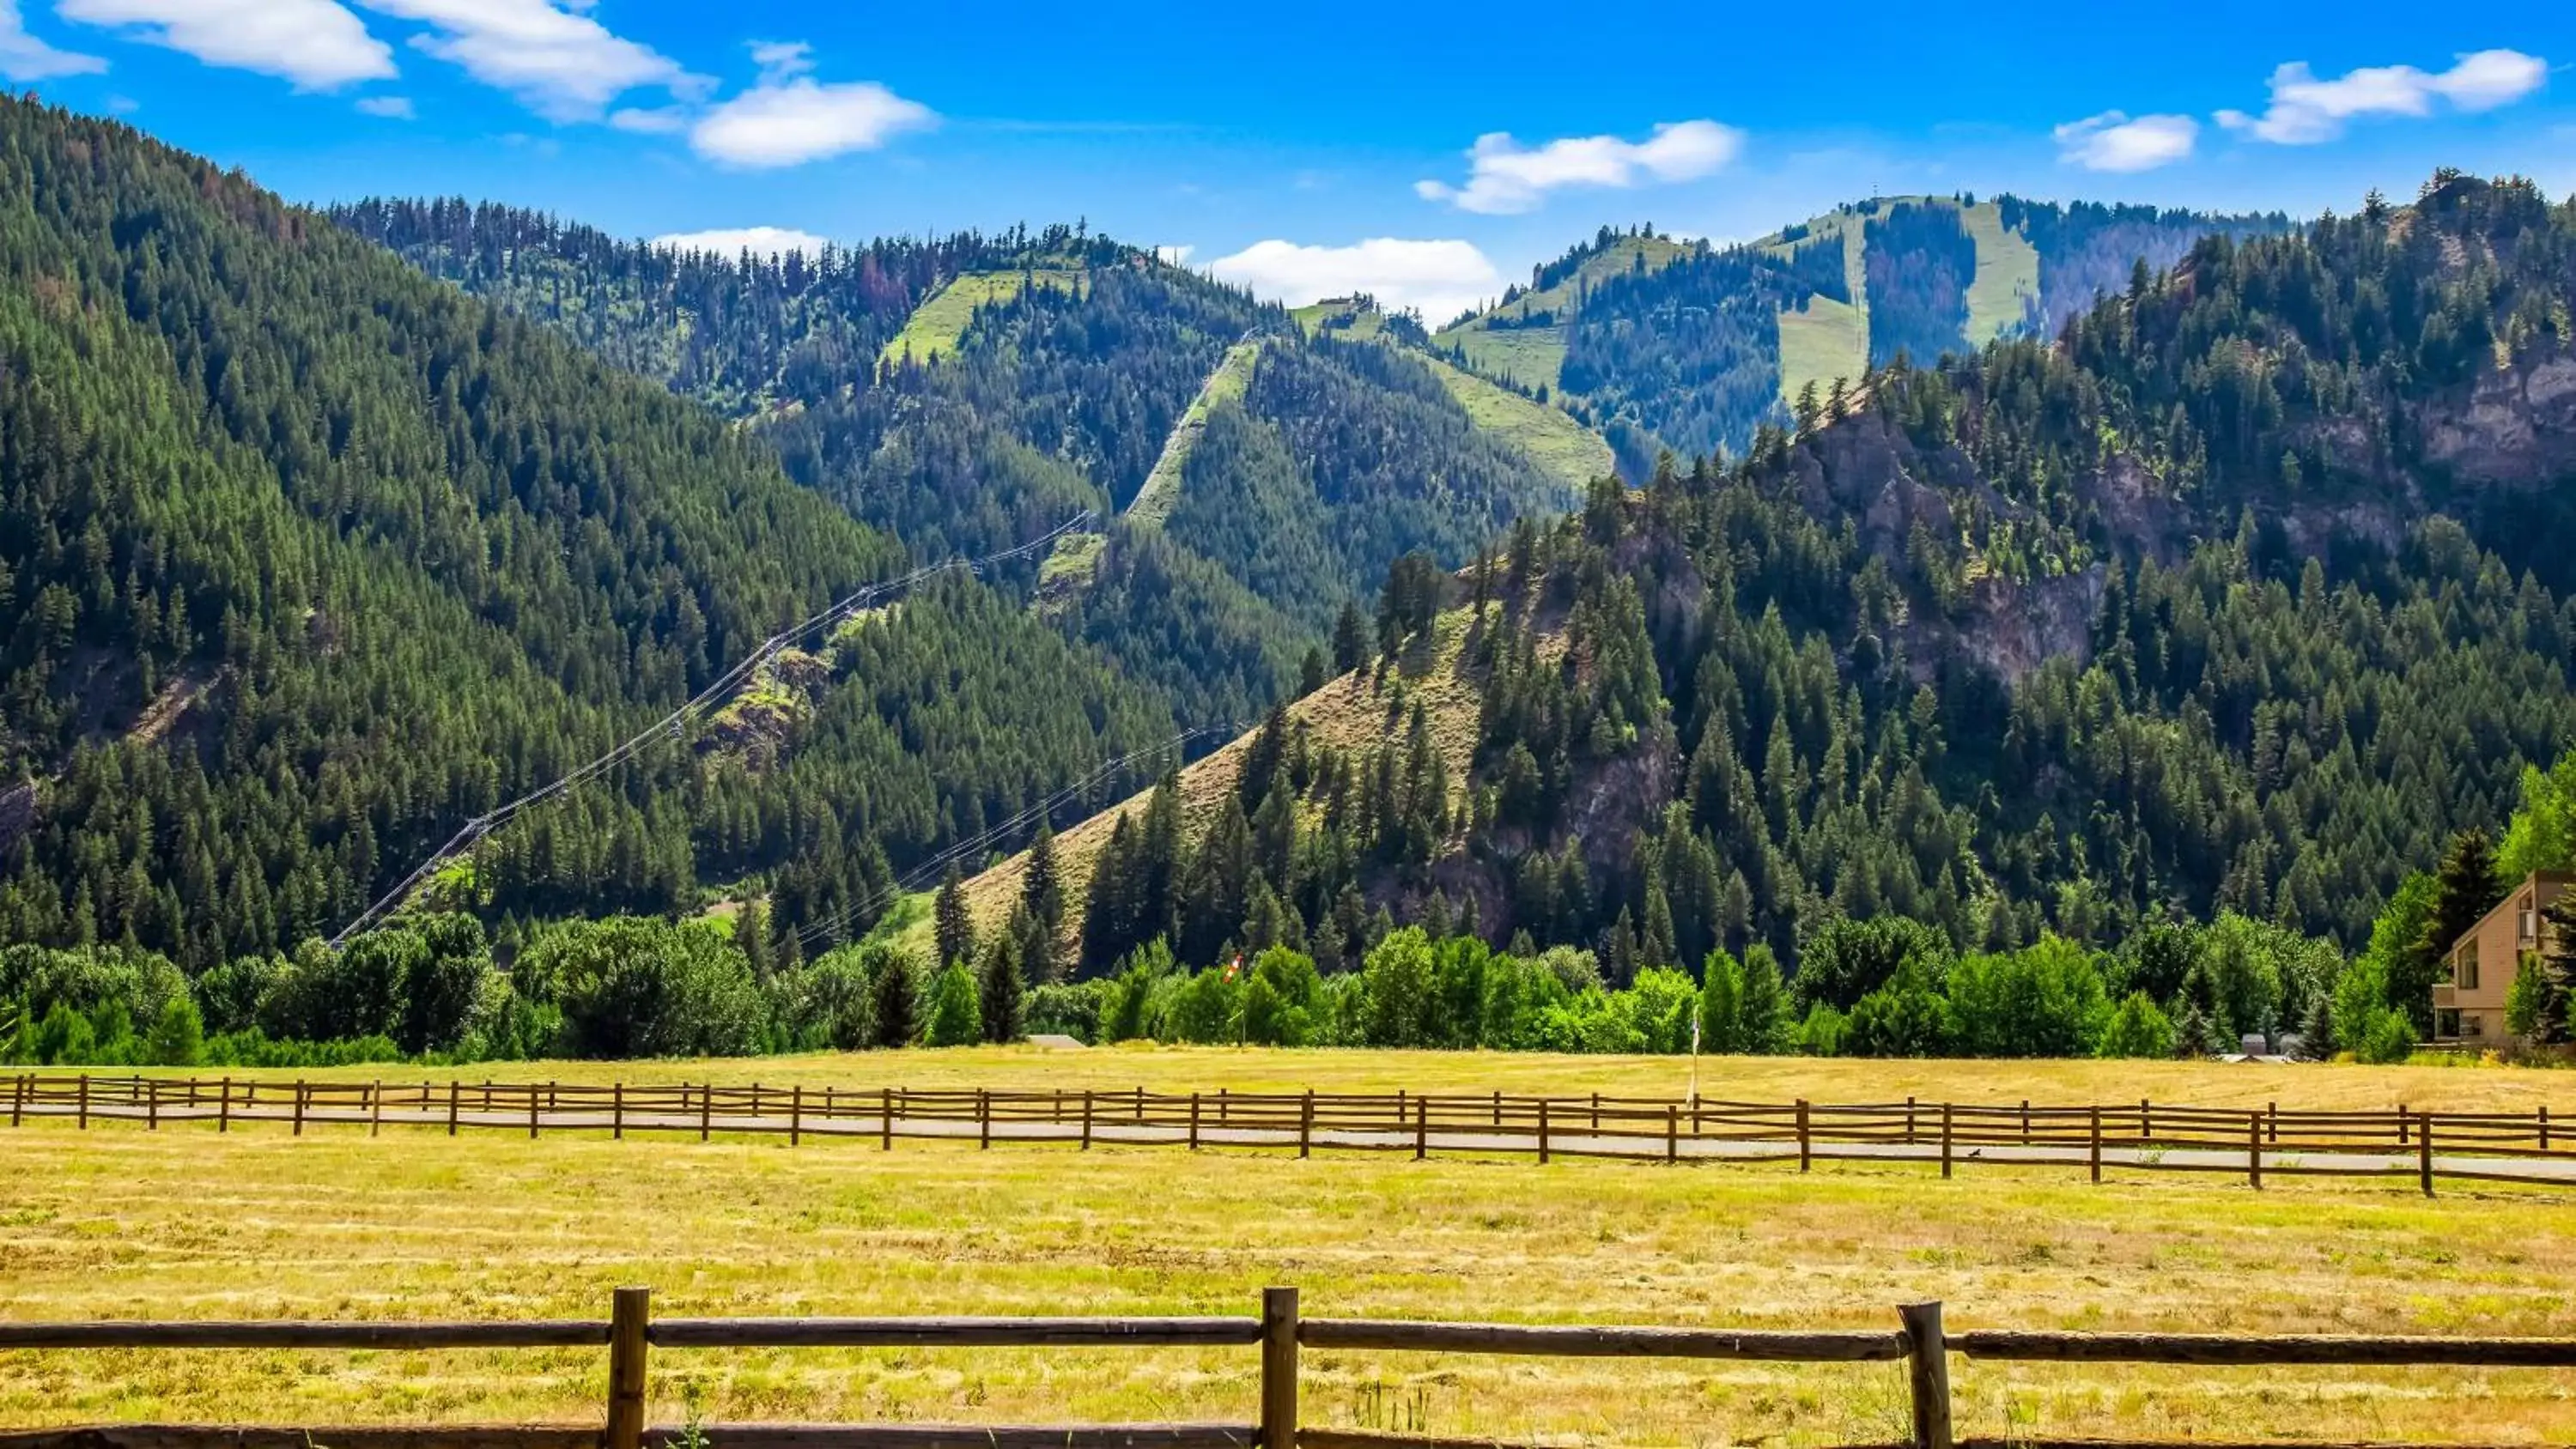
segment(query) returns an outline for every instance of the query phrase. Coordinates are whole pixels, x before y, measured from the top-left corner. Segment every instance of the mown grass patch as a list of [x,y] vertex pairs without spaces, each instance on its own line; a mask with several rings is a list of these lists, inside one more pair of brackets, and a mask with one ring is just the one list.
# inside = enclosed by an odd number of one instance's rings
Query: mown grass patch
[[1546,327],[1491,330],[1477,324],[1439,334],[1434,340],[1444,348],[1454,345],[1462,350],[1475,370],[1506,379],[1522,387],[1558,387],[1567,348],[1568,327],[1562,324]]
[[1868,358],[1868,315],[1865,309],[1817,295],[1809,297],[1804,310],[1784,308],[1778,314],[1780,353],[1780,391],[1783,404],[1794,407],[1801,390],[1812,382],[1821,400],[1835,378],[1844,378],[1856,386],[1866,370]]
[[1264,343],[1256,337],[1231,345],[1175,425],[1155,463],[1125,511],[1125,517],[1139,524],[1160,528],[1178,503],[1189,456],[1211,413],[1218,407],[1239,402],[1246,395]]
[[[0,1134],[0,1317],[513,1318],[599,1316],[614,1285],[651,1284],[661,1314],[1248,1313],[1266,1283],[1297,1283],[1309,1315],[1888,1328],[1899,1300],[1940,1297],[1953,1327],[2562,1335],[2576,1275],[2576,1217],[2551,1193],[2458,1190],[2428,1203],[2406,1186],[2291,1179],[2260,1194],[2232,1180],[1973,1166],[1947,1182],[1921,1164],[1659,1166],[1151,1149],[816,1141],[510,1135],[257,1124],[221,1136],[202,1125],[39,1125]],[[1902,1368],[1308,1353],[1303,1415],[1319,1427],[1383,1427],[1391,1404],[1434,1435],[1668,1445],[1887,1442],[1904,1436]],[[2560,1373],[2341,1369],[2249,1371],[1952,1363],[1962,1434],[2566,1443],[2576,1422]],[[588,1351],[28,1353],[0,1355],[0,1423],[596,1421],[603,1355]],[[1027,1421],[1249,1419],[1254,1378],[1249,1350],[659,1351],[654,1352],[653,1419],[676,1423],[692,1395],[710,1419]],[[1409,1053],[985,1049],[717,1064],[543,1064],[510,1075],[1057,1084],[1136,1079],[1216,1085],[1467,1083],[1617,1090],[1669,1086],[1681,1063]],[[1884,1097],[1919,1077],[1955,1095],[2017,1095],[2023,1084],[2197,1097],[2309,1079],[2324,1092],[2419,1090],[2405,1070],[1775,1062],[1730,1068],[1729,1092]],[[2425,1073],[2469,1085],[2541,1074]]]
[[1976,246],[1977,270],[1967,293],[1968,319],[1964,338],[1971,347],[1979,347],[2022,325],[2039,295],[2039,259],[2035,248],[2020,232],[2004,227],[1999,206],[1990,201],[1961,209],[1962,224]]
[[1042,269],[1031,273],[1017,270],[961,274],[917,307],[900,333],[885,344],[880,355],[880,363],[900,363],[906,356],[923,365],[957,348],[979,307],[1006,303],[1016,298],[1026,283],[1068,291],[1079,289],[1083,274],[1070,269]]
[[1493,433],[1526,456],[1567,490],[1568,498],[1578,498],[1593,480],[1615,472],[1615,457],[1606,441],[1558,408],[1535,401],[1435,358],[1423,359],[1476,426]]

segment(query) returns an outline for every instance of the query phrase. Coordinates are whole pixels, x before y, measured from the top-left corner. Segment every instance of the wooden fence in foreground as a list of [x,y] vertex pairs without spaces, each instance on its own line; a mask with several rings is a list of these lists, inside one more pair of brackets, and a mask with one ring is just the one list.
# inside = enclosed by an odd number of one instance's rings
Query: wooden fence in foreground
[[809,1137],[871,1140],[889,1150],[899,1137],[1091,1146],[1095,1143],[1355,1150],[1568,1156],[1688,1161],[1861,1159],[1937,1161],[1945,1177],[1967,1162],[2084,1166],[2098,1183],[2106,1166],[2242,1174],[2259,1188],[2269,1174],[2411,1175],[2430,1196],[2438,1179],[2576,1184],[2576,1136],[2544,1106],[2530,1113],[2228,1109],[2140,1101],[2079,1106],[1975,1105],[1916,1101],[1858,1104],[1502,1094],[1153,1092],[1143,1089],[990,1090],[464,1081],[298,1081],[21,1073],[0,1080],[11,1127],[36,1119],[170,1123],[291,1123],[294,1133],[329,1124],[547,1133],[776,1134],[797,1145]]
[[[2176,1335],[1944,1330],[1939,1302],[1903,1305],[1889,1330],[1796,1331],[1301,1318],[1295,1287],[1266,1289],[1258,1317],[653,1318],[646,1288],[617,1289],[608,1319],[513,1322],[0,1322],[0,1351],[226,1349],[379,1350],[604,1347],[609,1389],[597,1426],[304,1427],[135,1425],[0,1431],[0,1449],[636,1449],[702,1440],[707,1449],[1477,1449],[1497,1441],[1300,1426],[1300,1349],[1479,1355],[1586,1356],[1852,1364],[1903,1361],[1908,1373],[1912,1449],[2069,1443],[2019,1434],[2003,1441],[1953,1434],[1948,1359],[2235,1366],[2327,1365],[2576,1368],[2576,1339]],[[1253,1422],[1033,1426],[725,1424],[647,1428],[648,1379],[653,1351],[740,1348],[1048,1348],[1072,1346],[1257,1346]]]

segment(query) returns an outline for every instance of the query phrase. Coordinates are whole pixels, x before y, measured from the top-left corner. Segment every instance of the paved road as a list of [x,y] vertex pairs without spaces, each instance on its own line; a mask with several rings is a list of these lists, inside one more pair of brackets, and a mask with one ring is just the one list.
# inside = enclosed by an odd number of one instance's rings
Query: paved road
[[[1782,1161],[1800,1156],[1795,1141],[1764,1141],[1583,1130],[1550,1130],[1552,1155],[1688,1161]],[[2422,1165],[2414,1150],[2381,1153],[2264,1151],[2264,1173],[2417,1176]],[[718,1115],[711,1124],[716,1132],[881,1140],[884,1124],[878,1116]],[[2576,1184],[2576,1161],[2437,1153],[2432,1161],[2437,1178]],[[2104,1166],[2248,1174],[2250,1163],[2245,1148],[2104,1146]],[[1982,1144],[1954,1148],[1954,1163],[1961,1169],[1980,1163],[2088,1166],[2090,1154],[2085,1146]],[[447,1111],[389,1107],[379,1115],[335,1105],[307,1107],[302,1119],[307,1126],[447,1126]],[[1533,1155],[1532,1134],[1434,1128],[1421,1139],[1426,1152]],[[1939,1143],[1818,1143],[1810,1155],[1819,1160],[1938,1161]],[[1317,1127],[1309,1138],[1314,1149],[1413,1151],[1415,1132]],[[1187,1126],[1102,1120],[1094,1120],[1089,1135],[1098,1144],[1183,1145],[1191,1138]],[[1202,1125],[1196,1136],[1202,1145],[1294,1149],[1300,1134],[1293,1128]],[[995,1142],[1078,1143],[1084,1130],[1080,1123],[1001,1119],[990,1124]],[[985,1132],[977,1121],[898,1115],[894,1136],[912,1139],[973,1140]],[[539,1131],[609,1132],[617,1125],[608,1111],[572,1109],[539,1113]],[[697,1114],[626,1112],[626,1132],[691,1135],[701,1129]],[[530,1126],[527,1112],[466,1110],[455,1116],[458,1127],[523,1132]],[[215,1107],[163,1106],[157,1120],[169,1124],[216,1121]],[[231,1112],[233,1122],[287,1123],[294,1113],[265,1103]],[[141,1123],[146,1109],[122,1104],[91,1107],[93,1119]],[[51,1103],[26,1107],[29,1117],[72,1118],[77,1108]]]

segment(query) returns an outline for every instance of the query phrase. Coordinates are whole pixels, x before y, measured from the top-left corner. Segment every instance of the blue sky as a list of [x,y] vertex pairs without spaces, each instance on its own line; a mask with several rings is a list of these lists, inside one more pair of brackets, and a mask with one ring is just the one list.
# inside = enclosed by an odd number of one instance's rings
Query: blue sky
[[1295,301],[1363,285],[1442,317],[1606,222],[1743,238],[1870,193],[1973,190],[2223,208],[2350,209],[2372,185],[2403,196],[2436,164],[2531,174],[2560,195],[2576,177],[2576,6],[2480,5],[2449,13],[2366,4],[2191,7],[1988,4],[1954,10],[1853,0],[1832,6],[1302,4],[1289,10],[988,4],[972,7],[579,0],[0,0],[0,77],[80,109],[113,114],[316,203],[372,193],[455,193],[539,206],[639,237],[766,228],[838,239],[1077,219]]

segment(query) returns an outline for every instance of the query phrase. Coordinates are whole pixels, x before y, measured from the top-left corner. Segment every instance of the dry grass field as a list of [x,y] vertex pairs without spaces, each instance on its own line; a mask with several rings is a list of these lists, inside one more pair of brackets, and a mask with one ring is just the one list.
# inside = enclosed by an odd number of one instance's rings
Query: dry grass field
[[[1941,1297],[1954,1327],[2565,1335],[2576,1330],[2576,1215],[2562,1193],[2454,1188],[2428,1203],[2406,1185],[2295,1179],[2259,1193],[2232,1181],[2117,1172],[2100,1188],[2061,1170],[1982,1167],[1945,1183],[1924,1165],[1835,1164],[1803,1178],[1792,1167],[1503,1162],[1136,1148],[975,1150],[971,1144],[654,1140],[322,1128],[166,1126],[118,1125],[0,1129],[0,1317],[601,1317],[613,1285],[649,1283],[662,1313],[1251,1313],[1263,1284],[1299,1284],[1309,1314],[1788,1327],[1884,1327],[1901,1299]],[[1305,1414],[1310,1423],[1631,1444],[1830,1443],[1902,1437],[1902,1369],[1308,1353]],[[2576,1437],[2576,1384],[2549,1372],[2065,1368],[1953,1363],[1963,1432],[2564,1444]],[[121,1420],[346,1423],[592,1418],[605,1360],[596,1352],[0,1354],[0,1426]],[[1254,1403],[1250,1350],[659,1351],[656,1417],[867,1420],[1249,1419]],[[1126,1049],[1060,1054],[998,1050],[733,1062],[536,1066],[502,1076],[844,1083],[1672,1091],[1687,1068],[1673,1060]],[[2500,1069],[1704,1062],[1704,1092],[1752,1098],[2134,1099],[2324,1105],[2530,1106],[2576,1078]]]

